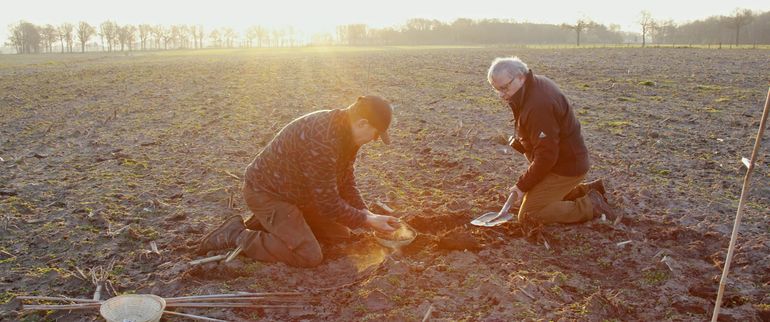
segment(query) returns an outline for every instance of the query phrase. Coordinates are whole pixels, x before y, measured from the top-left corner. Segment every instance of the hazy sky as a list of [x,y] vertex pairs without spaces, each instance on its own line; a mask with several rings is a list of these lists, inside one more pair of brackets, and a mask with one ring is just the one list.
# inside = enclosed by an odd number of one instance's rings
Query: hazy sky
[[0,7],[0,45],[7,40],[7,26],[23,19],[38,25],[85,21],[96,26],[103,21],[112,20],[120,24],[202,24],[208,29],[219,27],[231,27],[240,32],[252,25],[275,27],[293,26],[309,35],[320,31],[333,32],[336,25],[355,23],[364,23],[373,27],[402,26],[409,18],[427,18],[450,22],[457,18],[510,18],[520,21],[551,23],[573,22],[582,17],[586,17],[603,24],[619,24],[624,31],[637,31],[636,22],[642,9],[649,11],[655,19],[672,19],[677,22],[684,22],[716,15],[727,15],[737,8],[744,8],[762,11],[770,11],[770,0],[640,0],[636,1],[600,0],[545,0],[523,1],[463,0],[381,0],[377,1],[351,0],[267,0],[242,1],[230,0],[197,1],[193,0],[123,0],[119,1],[103,0],[4,0]]

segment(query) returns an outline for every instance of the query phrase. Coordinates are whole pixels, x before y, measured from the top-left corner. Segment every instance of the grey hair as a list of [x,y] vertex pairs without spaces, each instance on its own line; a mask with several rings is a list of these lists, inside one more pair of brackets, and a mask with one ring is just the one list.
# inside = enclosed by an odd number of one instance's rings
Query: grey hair
[[498,76],[504,74],[514,78],[527,74],[529,70],[527,65],[518,58],[519,57],[513,56],[515,57],[499,57],[494,60],[489,68],[487,77],[490,84],[492,83],[492,76]]

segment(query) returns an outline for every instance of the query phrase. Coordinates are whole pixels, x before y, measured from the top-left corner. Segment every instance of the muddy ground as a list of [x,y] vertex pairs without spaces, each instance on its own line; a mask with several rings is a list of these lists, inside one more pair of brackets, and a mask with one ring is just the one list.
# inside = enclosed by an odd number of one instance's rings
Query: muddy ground
[[[745,173],[740,157],[750,157],[770,77],[770,53],[758,50],[648,49],[401,48],[377,49],[213,51],[120,55],[0,55],[0,320],[99,320],[97,311],[19,312],[17,295],[43,295],[91,298],[95,288],[75,271],[110,267],[107,277],[117,293],[152,293],[165,297],[239,291],[260,292],[301,291],[314,297],[303,309],[182,309],[178,311],[230,320],[422,320],[428,310],[433,321],[589,320],[594,321],[702,321],[710,318]],[[197,240],[231,214],[250,216],[238,192],[244,167],[286,122],[317,109],[344,107],[363,93],[383,94],[397,105],[397,120],[392,129],[393,145],[371,144],[361,150],[357,171],[359,186],[366,200],[383,202],[421,233],[412,245],[395,252],[380,246],[364,231],[348,244],[324,245],[326,261],[316,269],[299,269],[273,263],[257,263],[242,256],[229,263],[187,267]],[[534,71],[552,77],[568,95],[582,123],[593,166],[588,179],[605,178],[609,187],[608,200],[624,217],[618,224],[601,221],[524,230],[515,223],[495,228],[470,227],[470,219],[502,206],[507,189],[526,167],[526,160],[503,144],[512,131],[510,112],[486,83],[486,69],[493,57],[519,55]],[[748,198],[720,319],[726,321],[770,321],[770,172],[766,164],[770,139],[765,138]],[[149,251],[154,240],[161,254]]]

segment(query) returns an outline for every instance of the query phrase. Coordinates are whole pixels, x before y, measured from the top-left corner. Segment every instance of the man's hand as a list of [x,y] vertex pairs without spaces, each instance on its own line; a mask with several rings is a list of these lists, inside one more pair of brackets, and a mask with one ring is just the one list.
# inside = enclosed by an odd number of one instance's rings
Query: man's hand
[[368,210],[364,210],[366,215],[365,224],[369,227],[376,230],[383,232],[392,232],[396,230],[400,225],[398,218],[390,216],[376,214],[371,212]]
[[519,208],[520,207],[523,200],[524,193],[519,189],[517,185],[516,186],[515,184],[511,190],[512,193],[516,193],[516,199],[514,203],[513,202],[513,207]]

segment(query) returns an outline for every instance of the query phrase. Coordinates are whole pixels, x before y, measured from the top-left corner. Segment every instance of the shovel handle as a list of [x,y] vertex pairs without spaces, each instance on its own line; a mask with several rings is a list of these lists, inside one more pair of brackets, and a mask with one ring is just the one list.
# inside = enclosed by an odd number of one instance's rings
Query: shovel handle
[[511,207],[513,203],[517,198],[517,193],[514,191],[510,193],[510,194],[502,208],[498,214],[498,217],[503,215],[508,212],[508,211]]

